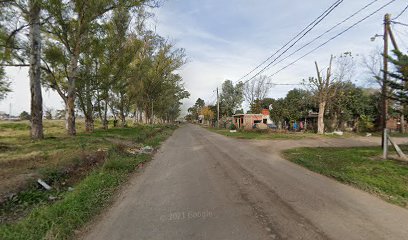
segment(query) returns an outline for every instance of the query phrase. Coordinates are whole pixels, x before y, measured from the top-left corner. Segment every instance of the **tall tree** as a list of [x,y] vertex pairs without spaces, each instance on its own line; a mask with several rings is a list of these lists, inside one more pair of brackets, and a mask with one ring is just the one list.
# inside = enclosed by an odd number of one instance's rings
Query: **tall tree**
[[222,91],[220,95],[220,101],[221,115],[226,116],[230,116],[234,114],[236,110],[240,108],[244,100],[244,85],[241,81],[234,86],[233,82],[231,80],[227,80],[223,83],[222,87]]
[[31,137],[34,139],[42,139],[43,137],[43,104],[41,88],[41,41],[42,43],[40,27],[41,1],[39,0],[29,0],[29,13],[30,33],[30,68],[29,72],[30,78],[31,106]]
[[317,78],[309,78],[309,82],[312,89],[317,97],[319,105],[318,122],[318,134],[324,134],[325,129],[324,120],[325,111],[327,102],[329,98],[333,95],[332,88],[333,83],[332,74],[332,66],[333,56],[331,56],[329,66],[326,71],[326,75],[322,75],[317,62],[315,64],[317,74]]
[[389,56],[389,61],[393,64],[395,68],[395,72],[389,72],[389,74],[391,78],[391,80],[389,80],[389,84],[390,88],[394,90],[392,96],[391,94],[391,98],[403,104],[408,104],[408,55],[402,53],[398,51],[395,51],[396,58],[390,57]]
[[80,55],[83,51],[83,43],[92,31],[94,27],[102,22],[102,18],[109,12],[119,7],[123,6],[127,9],[131,9],[139,6],[146,1],[142,0],[122,1],[106,0],[102,1],[92,0],[71,0],[68,4],[62,1],[48,1],[44,6],[47,20],[43,29],[48,29],[50,35],[63,46],[65,55],[68,59],[68,66],[66,70],[66,77],[64,81],[66,92],[64,99],[66,106],[66,128],[69,135],[76,135],[75,118],[76,83],[78,79],[79,69],[78,64]]
[[[42,116],[43,112],[42,105],[41,80],[41,33],[40,29],[41,19],[41,10],[43,2],[40,0],[12,0],[0,2],[0,9],[2,13],[0,15],[0,37],[4,51],[2,54],[2,62],[8,62],[2,65],[10,66],[29,67],[31,102],[31,130],[30,132],[32,139],[42,139],[43,135]],[[27,34],[27,28],[30,31]],[[29,36],[27,40],[26,34]]]
[[246,83],[245,83],[244,87],[244,91],[243,91],[245,99],[250,106],[257,100],[261,100],[265,98],[272,86],[271,79],[266,76],[262,75],[262,76],[257,77]]

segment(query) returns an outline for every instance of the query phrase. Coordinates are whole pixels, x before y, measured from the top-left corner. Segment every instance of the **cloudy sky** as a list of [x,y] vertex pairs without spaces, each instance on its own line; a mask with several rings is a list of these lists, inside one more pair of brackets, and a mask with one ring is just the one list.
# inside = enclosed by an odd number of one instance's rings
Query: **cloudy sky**
[[[166,0],[162,7],[154,11],[156,15],[153,21],[158,33],[174,42],[179,47],[185,48],[188,56],[188,62],[181,70],[187,89],[191,94],[190,99],[185,101],[184,110],[194,103],[198,97],[205,99],[207,103],[211,104],[215,102],[216,96],[213,91],[227,79],[235,81],[247,73],[273,53],[332,5],[335,0],[272,0]],[[314,60],[318,61],[323,66],[327,65],[331,54],[338,55],[344,52],[352,52],[358,61],[372,50],[382,46],[382,41],[379,37],[374,43],[369,40],[374,34],[382,34],[382,23],[384,14],[389,13],[396,17],[407,5],[407,0],[395,0],[393,3],[354,28],[284,71],[273,77],[273,83],[298,83],[303,79],[314,75]],[[0,103],[0,111],[8,112],[11,105],[13,115],[29,109],[30,94],[28,86],[27,69],[7,69],[8,76],[12,81],[13,93],[5,100]],[[296,49],[349,16],[374,0],[344,0],[342,4],[337,8],[300,42],[292,50]],[[378,9],[391,0],[379,0],[374,4],[321,39],[285,61],[265,72],[266,75],[272,74],[281,68]],[[61,99],[54,92],[44,92],[44,106],[48,108],[59,109],[63,107]],[[402,49],[406,50],[408,43],[408,28],[400,25],[394,25],[395,31]],[[294,86],[276,86],[270,90],[269,96],[274,98],[283,97]],[[356,77],[360,85],[366,84],[366,77],[363,73],[365,69],[361,69]],[[408,24],[408,11],[397,20]]]

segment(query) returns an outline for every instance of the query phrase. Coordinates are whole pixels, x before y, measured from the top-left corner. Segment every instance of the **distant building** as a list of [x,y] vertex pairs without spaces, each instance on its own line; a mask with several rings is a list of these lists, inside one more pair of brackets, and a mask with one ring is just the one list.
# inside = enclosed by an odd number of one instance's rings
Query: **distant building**
[[270,113],[268,109],[263,109],[261,114],[239,114],[233,115],[234,120],[233,122],[237,128],[243,128],[248,130],[253,128],[255,124],[264,124],[266,129],[267,125],[273,124],[273,122],[270,117]]

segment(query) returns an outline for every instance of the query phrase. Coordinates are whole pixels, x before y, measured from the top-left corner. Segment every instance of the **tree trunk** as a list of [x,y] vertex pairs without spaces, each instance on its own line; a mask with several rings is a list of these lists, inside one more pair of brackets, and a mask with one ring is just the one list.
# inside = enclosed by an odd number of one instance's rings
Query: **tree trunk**
[[108,122],[107,118],[108,106],[106,99],[104,102],[105,102],[104,112],[103,119],[103,129],[108,130]]
[[43,139],[43,123],[42,119],[43,113],[41,85],[41,43],[40,20],[40,13],[41,9],[38,0],[31,0],[29,3],[29,21],[32,23],[30,27],[30,68],[29,72],[30,78],[31,104],[31,139]]
[[[75,102],[76,84],[76,80],[78,73],[78,63],[79,57],[81,50],[81,32],[83,27],[79,26],[77,35],[75,41],[75,45],[72,53],[70,57],[70,63],[68,71],[68,79],[67,100],[66,127],[68,135],[74,136],[76,135],[75,116]],[[78,22],[81,23],[83,19],[78,19]]]
[[401,125],[400,131],[401,133],[405,133],[405,117],[403,113],[401,114],[400,123],[400,127]]
[[324,115],[326,103],[326,101],[323,101],[319,103],[319,107],[318,122],[318,134],[324,134]]
[[139,123],[141,123],[142,125],[143,121],[143,110],[141,109],[139,109]]
[[94,131],[94,120],[92,116],[86,115],[85,118],[85,129],[87,133],[90,133]]
[[154,104],[152,100],[151,107],[151,113],[150,120],[150,124],[153,124],[154,122]]
[[75,118],[75,96],[74,94],[70,94],[67,96],[66,107],[66,128],[68,135],[74,136],[76,135]]
[[134,110],[133,117],[133,125],[136,125],[137,123],[138,118],[137,114],[137,110]]

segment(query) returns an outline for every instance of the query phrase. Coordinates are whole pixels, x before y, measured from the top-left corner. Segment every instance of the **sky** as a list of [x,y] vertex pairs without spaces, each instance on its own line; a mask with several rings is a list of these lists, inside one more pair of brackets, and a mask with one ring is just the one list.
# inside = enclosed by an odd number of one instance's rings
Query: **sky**
[[[187,62],[180,71],[185,83],[185,87],[191,94],[190,98],[183,102],[183,114],[199,97],[205,100],[207,104],[214,104],[216,100],[215,89],[228,79],[235,82],[271,55],[327,9],[335,0],[272,0],[188,0],[165,0],[160,8],[152,10],[156,14],[150,23],[158,33],[175,43],[177,47],[185,49],[187,54]],[[378,38],[373,42],[369,40],[373,35],[383,33],[383,18],[385,13],[389,13],[393,16],[398,15],[407,5],[407,0],[396,0],[385,8],[344,34],[275,76],[271,79],[275,83],[298,83],[307,78],[315,75],[314,61],[318,62],[322,67],[328,65],[331,54],[338,55],[345,52],[352,52],[356,58],[358,69],[355,79],[359,85],[367,85],[367,77],[361,63],[361,58],[382,45],[382,39]],[[24,110],[29,112],[30,98],[27,68],[8,68],[7,73],[9,78],[12,82],[13,93],[0,103],[0,111],[9,112],[11,107],[12,114],[16,115]],[[292,51],[309,41],[343,20],[373,0],[345,0],[338,7],[295,46]],[[391,0],[378,0],[376,3],[334,30],[318,41],[263,74],[270,75],[361,19],[365,17]],[[52,109],[63,109],[63,104],[61,99],[56,93],[44,90],[44,107]],[[395,24],[394,29],[401,49],[406,50],[408,43],[408,27]],[[284,97],[293,86],[274,86],[267,96],[274,98]],[[408,10],[397,21],[408,24]]]

